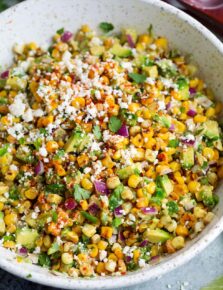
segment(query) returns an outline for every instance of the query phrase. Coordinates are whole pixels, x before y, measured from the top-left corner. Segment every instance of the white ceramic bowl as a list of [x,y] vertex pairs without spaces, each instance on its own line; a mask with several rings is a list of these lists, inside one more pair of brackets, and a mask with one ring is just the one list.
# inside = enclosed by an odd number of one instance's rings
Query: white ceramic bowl
[[[158,0],[80,0],[28,0],[0,14],[0,63],[3,67],[10,64],[12,60],[11,48],[17,42],[24,42],[35,41],[41,44],[47,44],[51,36],[61,27],[74,31],[85,23],[90,24],[93,28],[97,28],[98,23],[102,21],[112,22],[118,30],[123,27],[134,27],[140,32],[145,31],[151,22],[157,34],[167,36],[172,46],[179,49],[187,54],[190,54],[199,66],[201,74],[214,91],[218,99],[223,99],[223,44],[209,31],[199,23],[184,13]],[[216,218],[197,238],[189,242],[184,249],[169,257],[163,259],[161,263],[155,266],[150,266],[122,277],[112,277],[88,279],[72,279],[61,275],[56,277],[45,269],[34,265],[17,263],[10,251],[1,248],[0,255],[0,267],[7,271],[24,278],[31,274],[30,280],[43,284],[66,289],[104,289],[128,286],[147,281],[181,265],[203,250],[207,244],[214,240],[223,228],[223,198],[220,196],[220,202],[216,210]],[[220,184],[216,193],[220,194],[221,189]]]

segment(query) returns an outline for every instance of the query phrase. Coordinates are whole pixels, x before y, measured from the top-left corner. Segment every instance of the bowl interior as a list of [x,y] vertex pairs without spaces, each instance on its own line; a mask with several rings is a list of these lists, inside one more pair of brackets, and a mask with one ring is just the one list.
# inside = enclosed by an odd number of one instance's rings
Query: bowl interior
[[[216,99],[223,100],[223,84],[222,80],[223,66],[223,45],[205,28],[185,14],[157,0],[138,1],[132,0],[81,0],[53,0],[49,1],[41,0],[29,0],[8,10],[0,15],[0,63],[4,70],[12,61],[11,47],[16,43],[35,41],[44,46],[49,45],[50,38],[59,28],[63,27],[74,32],[83,24],[89,24],[92,28],[97,29],[98,24],[102,21],[112,22],[118,32],[122,27],[134,27],[140,32],[146,31],[151,23],[157,35],[167,36],[172,48],[176,48],[190,56],[199,67],[201,75],[216,94]],[[56,287],[65,288],[91,289],[96,288],[113,288],[135,284],[159,276],[186,261],[202,249],[221,232],[223,221],[223,199],[220,197],[220,202],[216,210],[216,218],[197,238],[189,242],[184,249],[170,257],[164,258],[161,264],[154,266],[149,266],[141,270],[123,277],[111,277],[88,280],[80,279],[76,280],[53,275],[45,269],[29,264],[18,264],[14,258],[14,254],[5,249],[1,249],[0,256],[0,266],[6,270],[24,278],[31,273],[31,280]],[[218,185],[217,194],[221,192],[222,186]]]

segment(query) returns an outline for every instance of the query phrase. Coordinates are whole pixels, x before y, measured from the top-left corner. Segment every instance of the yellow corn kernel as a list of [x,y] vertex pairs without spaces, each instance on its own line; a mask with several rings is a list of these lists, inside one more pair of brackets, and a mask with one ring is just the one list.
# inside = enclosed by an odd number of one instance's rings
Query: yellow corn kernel
[[110,253],[108,257],[108,261],[109,260],[117,261],[118,259],[114,253]]
[[188,185],[188,188],[189,192],[194,193],[198,192],[200,189],[200,183],[197,181],[190,181]]
[[38,120],[42,120],[42,125],[45,127],[52,123],[53,123],[54,119],[55,118],[51,115],[45,117],[43,117]]
[[133,112],[134,113],[139,110],[140,106],[140,104],[138,103],[133,103],[129,104],[128,108],[130,112]]
[[43,243],[46,248],[49,248],[50,247],[52,242],[51,243],[51,239],[49,235],[45,235],[43,239]]
[[219,161],[219,151],[215,149],[214,150],[214,155],[213,159],[217,161],[218,159]]
[[194,122],[197,123],[202,123],[206,121],[207,119],[207,117],[202,115],[196,115],[194,118]]
[[150,139],[146,140],[144,145],[146,149],[153,149],[154,145],[156,145],[156,140],[153,138],[148,138]]
[[86,262],[88,258],[87,254],[85,253],[81,253],[77,255],[79,261],[84,262]]
[[88,178],[84,178],[81,180],[81,184],[84,189],[91,191],[93,188],[93,184]]
[[143,179],[138,175],[134,174],[130,176],[128,180],[128,186],[133,187],[131,188],[136,188],[141,181]]
[[205,115],[207,115],[205,116],[209,118],[214,116],[215,114],[215,109],[211,107],[209,108],[208,108]]
[[59,147],[57,142],[55,141],[48,141],[46,144],[46,150],[50,153],[54,153]]
[[84,211],[86,211],[88,208],[88,202],[85,200],[81,200],[80,203],[81,206]]
[[85,99],[82,97],[76,97],[71,103],[72,106],[78,109],[85,107]]
[[0,202],[0,210],[1,212],[4,208],[4,203],[2,202]]
[[90,32],[91,31],[89,26],[86,24],[85,24],[81,26],[81,31],[85,33]]
[[108,242],[101,240],[100,240],[97,245],[99,250],[105,250],[107,248],[108,244]]
[[32,42],[28,44],[28,48],[31,50],[36,50],[38,47],[36,43],[34,42]]
[[84,224],[83,229],[82,227],[82,231],[87,237],[91,238],[96,232],[96,227],[90,224]]
[[174,120],[173,122],[175,126],[175,132],[177,133],[181,133],[185,132],[186,128],[186,125],[184,123]]
[[139,148],[143,146],[144,142],[144,139],[142,135],[140,134],[135,135],[137,136],[131,137],[131,140],[130,140],[132,144],[136,146],[136,147],[140,147]]
[[63,199],[62,196],[61,196],[57,194],[49,193],[46,198],[47,202],[50,203],[56,204],[60,204]]
[[136,264],[140,256],[140,251],[141,250],[137,249],[133,251],[133,259]]
[[155,192],[156,186],[155,182],[150,182],[149,184],[145,186],[145,188],[148,192],[149,194],[153,194]]
[[203,156],[208,159],[211,160],[214,158],[215,153],[213,149],[209,147],[205,147],[202,152]]
[[87,246],[90,251],[89,254],[92,258],[95,258],[98,254],[98,249],[97,245],[93,244],[91,244]]
[[122,250],[121,249],[117,247],[118,248],[114,249],[114,253],[118,259],[123,259],[124,256]]
[[137,196],[138,198],[143,197],[144,197],[144,193],[142,188],[138,189],[137,190]]
[[110,239],[112,235],[113,231],[113,228],[111,227],[106,226],[102,226],[101,229],[101,236],[106,239]]
[[159,246],[155,245],[153,247],[152,245],[151,252],[151,256],[153,257],[157,256],[159,252],[158,247]]
[[4,90],[0,92],[0,97],[4,97],[3,98],[7,96],[7,92]]
[[8,226],[12,224],[16,224],[18,219],[18,218],[17,214],[12,212],[13,213],[10,213],[6,215],[5,214],[4,220],[6,225]]
[[179,171],[175,171],[177,172],[174,172],[174,177],[179,184],[184,184],[184,178],[182,177],[180,172]]
[[25,197],[32,200],[36,198],[38,196],[38,192],[37,188],[31,187],[31,188],[25,191],[24,193]]
[[197,87],[199,81],[196,77],[195,79],[190,80],[190,87],[195,88]]
[[79,239],[78,234],[76,232],[72,231],[68,232],[66,235],[66,239],[70,241],[71,241],[76,244],[77,242],[78,244]]
[[152,42],[152,38],[147,34],[143,34],[141,35],[140,35],[138,39],[138,43],[142,43],[149,44]]
[[176,233],[178,236],[182,236],[185,237],[189,235],[189,232],[187,228],[183,225],[178,225],[176,228]]
[[96,271],[98,274],[105,273],[106,269],[105,268],[105,263],[103,262],[99,262],[96,268]]
[[61,164],[56,164],[55,167],[56,171],[59,176],[65,176],[66,175],[66,171],[65,170]]
[[68,44],[63,42],[59,42],[56,46],[57,49],[61,52],[63,52],[67,50],[68,48]]
[[152,115],[151,111],[149,109],[145,108],[143,111],[143,118],[146,119],[150,119]]
[[119,160],[121,158],[121,154],[120,150],[117,150],[112,157],[114,160]]
[[185,245],[185,241],[183,237],[182,236],[178,236],[176,237],[172,240],[172,244],[174,248],[178,250],[184,247]]
[[85,154],[81,154],[83,155],[79,155],[77,158],[77,162],[80,168],[81,167],[86,166],[89,162],[89,157]]
[[52,53],[52,57],[56,59],[57,60],[59,60],[61,55],[60,54],[59,50],[57,49],[53,49]]
[[174,161],[169,164],[170,170],[171,168],[173,172],[180,170],[181,166],[180,163],[179,163],[175,161]]
[[140,197],[142,198],[138,198],[136,203],[136,207],[139,208],[147,207],[149,203],[149,202],[147,197]]
[[139,232],[141,233],[145,231],[148,227],[149,226],[145,223],[141,223],[139,226]]
[[158,47],[164,49],[162,50],[167,50],[168,46],[168,42],[166,38],[162,37],[155,40],[155,45]]
[[112,160],[110,156],[109,155],[105,155],[107,156],[101,161],[103,166],[105,166],[107,168],[112,168],[115,164]]
[[161,175],[165,174],[166,171],[169,170],[169,166],[165,165],[157,165],[156,168],[156,172]]
[[17,229],[16,225],[12,224],[7,227],[7,232],[11,233],[15,233]]
[[139,52],[143,51],[144,49],[145,51],[145,44],[143,43],[137,43],[136,46],[136,50]]
[[4,247],[7,248],[11,248],[9,249],[15,248],[15,242],[13,241],[7,240],[9,241],[5,241],[3,244]]

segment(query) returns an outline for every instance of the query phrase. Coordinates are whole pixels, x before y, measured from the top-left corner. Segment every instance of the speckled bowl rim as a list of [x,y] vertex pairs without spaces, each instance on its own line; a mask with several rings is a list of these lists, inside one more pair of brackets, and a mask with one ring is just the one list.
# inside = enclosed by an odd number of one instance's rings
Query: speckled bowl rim
[[[72,279],[65,276],[54,276],[48,272],[34,271],[30,271],[27,274],[27,270],[23,268],[23,264],[15,263],[7,259],[0,259],[0,267],[5,270],[19,277],[41,284],[53,287],[65,289],[115,289],[115,288],[131,286],[148,281],[150,279],[159,277],[172,270],[182,265],[187,262],[199,253],[221,233],[223,229],[223,215],[215,224],[211,224],[207,233],[202,237],[197,239],[195,243],[183,252],[180,252],[169,259],[155,266],[151,266],[146,269],[136,271],[124,276],[102,277],[98,278],[86,279],[80,278],[76,279]],[[139,0],[141,1],[157,7],[183,21],[203,35],[220,53],[223,58],[223,45],[217,37],[199,22],[187,14],[172,6],[163,2],[156,0]],[[29,5],[35,5],[36,0],[28,0],[16,5],[0,14],[0,18],[2,14],[10,17],[10,13],[16,13],[17,7],[23,6],[29,2]],[[30,273],[31,277],[26,276]]]

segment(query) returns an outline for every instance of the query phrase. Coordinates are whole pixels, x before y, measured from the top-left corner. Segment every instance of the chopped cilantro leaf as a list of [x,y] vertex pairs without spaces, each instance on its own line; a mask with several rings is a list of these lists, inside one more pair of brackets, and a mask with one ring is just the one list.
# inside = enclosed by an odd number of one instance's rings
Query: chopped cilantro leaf
[[97,140],[101,140],[102,136],[102,134],[99,126],[97,125],[96,124],[93,128],[93,133],[95,137]]
[[81,185],[76,184],[74,187],[74,194],[73,192],[75,200],[79,202],[82,200],[88,199],[90,195],[90,192],[86,190],[81,187],[79,186]]
[[122,223],[122,219],[117,217],[112,221],[112,226],[116,228],[118,228]]
[[111,132],[112,131],[114,133],[115,133],[121,128],[122,124],[121,120],[116,117],[117,116],[112,116],[109,120],[109,124],[108,126]]
[[59,184],[60,183],[56,184],[50,184],[46,185],[46,191],[49,192],[56,193],[60,192],[60,193],[65,191],[65,185],[63,184]]
[[177,203],[174,201],[170,201],[165,205],[167,205],[169,214],[172,215],[178,212],[179,209]]
[[7,153],[8,152],[9,144],[5,144],[5,146],[4,144],[2,148],[0,148],[0,157],[1,157]]
[[146,75],[142,74],[133,73],[129,73],[128,75],[135,83],[140,84],[144,82],[145,82],[146,78],[147,78]]
[[177,139],[173,139],[169,141],[168,146],[168,147],[175,148],[179,146],[179,140]]
[[51,261],[49,257],[46,253],[43,253],[39,254],[38,260],[38,264],[43,267],[45,266],[46,267],[50,267],[51,263]]
[[99,28],[105,33],[107,33],[113,30],[114,28],[113,24],[106,22],[102,22],[99,24]]
[[121,193],[123,192],[124,188],[125,187],[121,184],[117,187],[116,188],[111,195],[109,199],[109,206],[110,210],[113,210],[124,202],[123,201],[121,198]]
[[56,34],[62,35],[64,32],[64,28],[62,28],[56,31],[58,33]]

